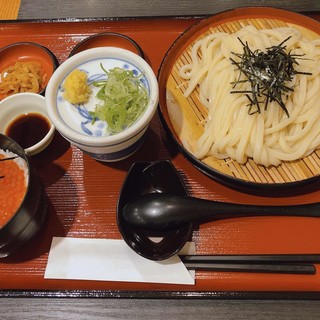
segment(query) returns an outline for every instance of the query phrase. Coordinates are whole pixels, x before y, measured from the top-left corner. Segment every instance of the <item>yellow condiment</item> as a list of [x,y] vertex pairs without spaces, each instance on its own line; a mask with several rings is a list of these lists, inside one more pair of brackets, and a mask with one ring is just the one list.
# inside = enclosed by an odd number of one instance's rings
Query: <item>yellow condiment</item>
[[64,85],[64,89],[65,89],[63,97],[69,102],[73,104],[85,103],[89,100],[91,92],[91,90],[87,83],[87,74],[79,69],[75,69],[68,75],[65,81]]

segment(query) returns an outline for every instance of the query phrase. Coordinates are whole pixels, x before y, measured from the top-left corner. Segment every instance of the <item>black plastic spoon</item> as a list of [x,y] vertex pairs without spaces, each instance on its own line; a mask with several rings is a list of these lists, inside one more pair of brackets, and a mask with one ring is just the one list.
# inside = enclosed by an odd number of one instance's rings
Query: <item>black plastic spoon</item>
[[142,196],[132,201],[128,202],[123,211],[123,216],[126,221],[133,225],[151,230],[162,230],[170,228],[175,228],[182,224],[193,222],[201,222],[231,218],[258,216],[287,216],[320,217],[320,203],[298,205],[282,206],[247,205],[212,201],[192,197],[158,193],[151,193]]
[[123,214],[124,208],[129,202],[146,194],[157,192],[158,193],[168,193],[174,195],[187,196],[187,191],[177,172],[171,162],[167,161],[160,161],[158,162],[137,162],[132,165],[123,184],[119,197],[117,207],[117,224],[120,232],[125,242],[136,252],[143,257],[153,260],[163,260],[170,257],[179,251],[192,236],[193,226],[192,222],[179,225],[179,227],[166,230],[150,230],[132,225],[125,220]]
[[[158,162],[137,162],[133,164],[128,173],[121,190],[118,201],[117,208],[117,223],[121,234],[126,243],[137,253],[146,258],[153,260],[163,260],[168,258],[180,251],[187,241],[191,240],[196,214],[193,210],[189,210],[189,201],[195,201],[189,197],[185,186],[178,173],[170,161],[160,161]],[[156,208],[155,212],[159,217],[153,220],[152,212],[142,213],[139,206],[136,212],[134,208],[139,204],[139,199],[143,199],[144,205],[149,206],[147,199],[151,197],[157,202],[161,198],[160,204],[169,194],[172,207],[163,217],[161,208]],[[217,203],[220,209],[216,209],[219,213],[216,219],[245,216],[249,215],[247,209],[251,209],[253,213],[249,216],[267,215],[263,210],[259,213],[260,207],[256,208],[239,205],[230,209],[229,214],[221,213],[222,207],[229,206],[222,203]],[[297,215],[320,216],[319,204],[313,205],[303,205],[294,210],[293,215]],[[184,201],[184,205],[188,213],[182,220],[175,217],[172,219],[168,216],[168,212],[175,214],[176,207],[175,203],[172,199]],[[278,216],[283,207],[275,207],[271,209],[276,211]],[[212,202],[205,200],[206,205],[212,206]],[[202,216],[201,219],[210,218],[206,216]],[[204,200],[198,199],[202,204]],[[280,262],[286,262],[286,259]],[[262,264],[267,261],[261,261]],[[307,209],[311,209],[312,213]],[[319,211],[317,214],[317,207]],[[140,214],[142,214],[142,220]]]

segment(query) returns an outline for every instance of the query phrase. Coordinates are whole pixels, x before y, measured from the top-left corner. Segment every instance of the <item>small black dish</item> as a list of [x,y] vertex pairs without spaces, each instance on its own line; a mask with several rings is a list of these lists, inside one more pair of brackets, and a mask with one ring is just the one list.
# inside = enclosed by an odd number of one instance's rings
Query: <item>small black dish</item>
[[0,133],[0,149],[16,154],[25,160],[28,172],[28,179],[26,192],[21,204],[17,211],[14,214],[2,228],[0,228],[0,258],[7,257],[24,245],[39,231],[43,224],[47,213],[47,198],[41,181],[37,173],[30,163],[28,157],[22,148],[16,142],[4,135]]
[[106,32],[104,33],[100,33],[92,35],[84,39],[75,46],[70,53],[69,56],[70,57],[78,53],[88,49],[99,47],[107,47],[105,46],[117,47],[131,51],[135,53],[144,58],[144,54],[141,48],[136,41],[129,37],[123,34],[114,32]]
[[[8,45],[0,49],[0,62],[1,60],[0,72],[2,72],[9,67],[14,66],[16,62],[28,62],[32,61],[36,62],[40,64],[46,76],[41,90],[37,93],[44,95],[47,84],[50,78],[59,65],[59,61],[53,52],[46,47],[40,44],[32,42],[17,42]],[[0,101],[10,95],[0,94]]]
[[165,230],[157,231],[147,230],[143,228],[136,227],[126,222],[122,215],[123,209],[128,202],[136,199],[145,194],[152,193],[166,193],[174,195],[187,196],[187,191],[176,170],[169,160],[154,162],[137,162],[133,164],[128,173],[121,190],[117,206],[117,224],[124,240],[128,245],[131,248],[140,255],[151,260],[163,260],[170,257],[179,251],[192,236],[193,226],[193,222],[182,224],[177,228]]

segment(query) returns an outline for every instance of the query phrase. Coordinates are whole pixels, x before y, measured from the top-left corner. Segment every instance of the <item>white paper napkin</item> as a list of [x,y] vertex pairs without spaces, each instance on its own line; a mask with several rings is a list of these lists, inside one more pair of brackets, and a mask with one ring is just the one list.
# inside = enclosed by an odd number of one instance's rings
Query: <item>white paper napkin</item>
[[[144,258],[135,253],[123,240],[119,240],[83,238],[74,238],[54,237],[52,243],[44,278],[49,279],[96,280],[105,281],[143,282],[154,283],[183,284],[191,285],[195,285],[194,275],[188,271],[177,255],[163,261],[152,261]],[[188,243],[182,250],[181,254],[195,254],[195,248],[194,243]]]

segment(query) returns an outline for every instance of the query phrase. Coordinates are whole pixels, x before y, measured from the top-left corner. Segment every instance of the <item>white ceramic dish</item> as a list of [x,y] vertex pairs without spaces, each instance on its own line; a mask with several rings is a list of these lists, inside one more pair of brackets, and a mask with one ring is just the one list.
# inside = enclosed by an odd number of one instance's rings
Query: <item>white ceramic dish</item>
[[[73,56],[60,65],[51,78],[48,84],[45,95],[48,113],[50,118],[62,136],[85,152],[94,158],[101,161],[117,161],[128,157],[138,149],[143,142],[143,137],[154,114],[157,108],[159,96],[157,79],[153,71],[146,61],[135,53],[124,49],[113,47],[106,47],[102,48],[94,48],[83,51]],[[106,124],[104,121],[96,121],[92,125],[92,117],[89,112],[94,110],[97,99],[95,95],[99,89],[91,85],[92,81],[104,79],[106,76],[100,66],[101,62],[106,70],[117,67],[133,70],[135,74],[143,74],[141,80],[149,93],[150,100],[146,109],[139,119],[130,127],[119,133],[112,135],[107,135]],[[63,98],[63,84],[68,74],[75,69],[79,69],[86,72],[88,77],[88,82],[92,90],[91,98],[86,104],[71,104]]]
[[45,101],[45,98],[41,95],[33,93],[18,93],[8,97],[4,99],[0,102],[0,133],[6,134],[7,129],[11,123],[21,115],[27,115],[32,113],[39,114],[45,118],[48,122],[50,124],[50,128],[48,132],[44,137],[44,138],[35,144],[29,147],[25,148],[25,152],[30,156],[40,153],[42,151],[49,145],[53,138],[55,130],[55,127],[48,117]]

